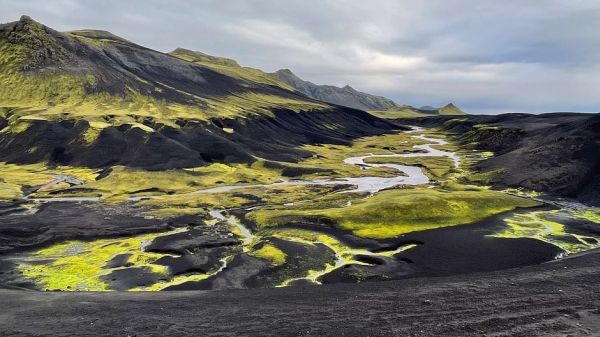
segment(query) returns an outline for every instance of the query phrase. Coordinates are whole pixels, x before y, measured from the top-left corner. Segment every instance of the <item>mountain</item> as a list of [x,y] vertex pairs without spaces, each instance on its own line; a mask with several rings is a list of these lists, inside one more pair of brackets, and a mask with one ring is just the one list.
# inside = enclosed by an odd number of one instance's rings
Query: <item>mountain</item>
[[397,106],[388,110],[378,111],[370,111],[370,113],[378,117],[388,119],[413,118],[433,116],[456,116],[465,115],[467,114],[451,102],[443,107],[437,108],[426,106],[418,108],[408,105]]
[[258,157],[276,160],[294,161],[311,154],[307,151],[298,149],[298,145],[310,143],[346,143],[357,137],[385,132],[394,126],[365,112],[328,104],[300,94],[272,76],[255,69],[239,67],[235,61],[179,49],[167,54],[149,49],[104,31],[90,30],[58,32],[24,15],[19,21],[0,25],[0,119],[0,161],[23,163],[44,162],[95,167],[123,165],[154,169],[198,166],[213,162],[253,162]]
[[466,113],[452,103],[450,103],[445,106],[438,109],[437,110],[437,115],[466,115]]
[[297,76],[289,69],[283,69],[273,73],[279,80],[286,83],[300,92],[307,96],[321,101],[367,111],[374,110],[385,110],[393,108],[397,106],[393,101],[383,97],[372,95],[358,91],[347,85],[343,88],[327,85],[317,85],[311,82],[303,80]]

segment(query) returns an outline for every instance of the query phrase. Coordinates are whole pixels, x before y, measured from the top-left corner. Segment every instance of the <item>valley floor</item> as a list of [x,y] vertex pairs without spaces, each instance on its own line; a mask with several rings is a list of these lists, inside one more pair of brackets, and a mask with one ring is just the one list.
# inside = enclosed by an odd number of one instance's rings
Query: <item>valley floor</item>
[[[299,163],[256,162],[251,165],[215,165],[184,170],[148,171],[117,167],[99,173],[89,169],[0,163],[7,191],[16,191],[20,200],[0,204],[0,282],[3,286],[53,291],[94,291],[213,290],[297,286],[308,284],[355,283],[429,276],[436,277],[513,268],[536,264],[599,247],[599,210],[565,200],[544,200],[534,192],[512,189],[497,191],[485,185],[489,175],[470,171],[471,165],[492,154],[460,148],[444,140],[445,133],[417,128],[409,132],[399,132],[358,139],[351,146],[330,144],[306,147],[316,155]],[[284,176],[291,170],[301,175]]]
[[195,334],[206,336],[506,336],[598,336],[600,329],[600,250],[593,250],[586,253],[544,264],[494,272],[435,278],[422,278],[394,281],[245,290],[141,293],[66,293],[11,290],[0,290],[0,336],[133,336],[179,336]]

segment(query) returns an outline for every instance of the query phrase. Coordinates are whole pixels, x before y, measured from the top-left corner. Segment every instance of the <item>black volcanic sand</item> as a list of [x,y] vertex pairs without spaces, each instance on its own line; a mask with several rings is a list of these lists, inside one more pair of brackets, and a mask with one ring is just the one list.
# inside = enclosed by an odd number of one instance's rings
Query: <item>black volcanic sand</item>
[[[23,163],[48,162],[64,165],[104,168],[116,165],[122,165],[153,170],[203,166],[214,162],[235,163],[253,163],[257,157],[279,161],[296,162],[313,154],[297,147],[304,144],[348,144],[356,138],[387,133],[394,129],[405,129],[374,117],[363,111],[340,107],[333,107],[324,111],[299,113],[287,110],[272,110],[273,116],[257,116],[250,119],[216,119],[209,121],[186,121],[178,128],[156,123],[150,120],[142,123],[156,130],[150,133],[128,125],[106,127],[92,144],[81,142],[82,136],[90,126],[85,120],[36,121],[25,131],[19,134],[7,133],[0,135],[0,161]],[[284,175],[295,176],[305,172],[285,166]],[[235,129],[234,135],[223,131],[223,127]],[[339,129],[333,130],[326,126],[333,124],[338,125]],[[22,149],[34,149],[31,151],[22,151]]]
[[[285,225],[279,228],[296,228],[329,234],[350,247],[367,249],[372,252],[392,251],[399,247],[415,244],[417,246],[397,254],[392,258],[365,256],[359,256],[357,260],[371,264],[371,266],[362,266],[354,265],[340,268],[322,277],[320,281],[324,283],[353,282],[364,280],[380,280],[422,276],[442,276],[465,273],[490,271],[541,263],[555,259],[563,250],[556,246],[539,240],[526,238],[501,238],[488,236],[507,227],[503,220],[516,212],[527,212],[531,210],[518,210],[492,217],[476,223],[442,228],[410,233],[391,239],[380,240],[366,239],[354,236],[351,232],[341,230],[323,223],[313,224],[306,222]],[[286,247],[278,245],[278,247],[287,253]]]
[[[114,206],[95,202],[53,202],[39,205],[35,212],[24,212],[23,208],[0,215],[0,254],[5,254],[13,252],[44,247],[59,242],[74,240],[88,240],[111,237],[128,236],[153,232],[163,232],[173,228],[201,223],[202,219],[198,216],[182,216],[165,221],[166,220],[145,217],[142,213],[145,209],[137,207],[127,203]],[[3,204],[6,209],[11,204]],[[18,201],[15,205],[22,205]]]
[[[298,228],[329,234],[352,248],[360,248],[375,252],[391,251],[412,244],[417,246],[390,257],[359,255],[356,259],[369,265],[351,265],[339,268],[321,277],[319,281],[323,283],[341,283],[384,280],[423,276],[440,276],[505,269],[540,263],[554,259],[562,250],[555,246],[538,240],[522,238],[516,239],[497,238],[487,236],[506,227],[502,219],[514,213],[509,212],[477,223],[410,233],[397,238],[382,240],[364,239],[325,224],[290,224],[285,228]],[[274,267],[270,262],[241,252],[241,242],[229,232],[229,226],[223,222],[213,226],[195,226],[184,232],[161,236],[145,247],[147,251],[175,255],[162,257],[156,263],[168,267],[172,276],[206,272],[220,268],[224,256],[234,255],[222,271],[202,281],[191,281],[168,287],[164,290],[196,290],[267,287],[276,286],[287,280],[305,276],[308,270],[323,270],[326,263],[333,264],[335,260],[334,252],[323,244],[307,245],[271,237],[266,232],[256,249],[267,242],[276,246],[286,254],[286,264]],[[12,237],[27,239],[28,246],[22,244],[12,249],[11,253],[62,241],[77,239],[90,240],[101,237],[129,236],[148,231],[166,231],[174,222],[166,223],[152,219],[147,219],[108,212],[107,207],[90,203],[61,203],[43,204],[36,214],[15,214],[1,217],[5,220],[0,227],[0,233],[13,233],[15,227],[27,233]],[[160,277],[143,268],[128,264],[128,255],[117,256],[106,264],[110,267],[125,267],[103,277],[112,289],[123,290],[156,283]],[[0,282],[22,287],[36,288],[20,278],[11,262],[4,261],[0,265]],[[194,220],[189,218],[178,219],[177,225],[187,225],[184,220]],[[37,229],[41,232],[36,237],[30,228]],[[571,224],[581,230],[587,225]],[[301,284],[306,282],[300,281],[292,284]],[[243,219],[242,213],[236,212]]]
[[[306,223],[286,225],[282,228],[295,228],[324,233],[334,237],[350,247],[366,249],[372,252],[392,251],[399,247],[416,244],[417,246],[390,257],[358,255],[356,259],[369,265],[350,265],[339,268],[321,277],[319,281],[323,283],[351,283],[365,281],[378,281],[423,276],[442,276],[466,273],[489,271],[531,265],[553,260],[564,251],[553,245],[539,240],[524,238],[507,239],[487,236],[506,228],[506,224],[501,220],[515,212],[508,212],[477,223],[443,228],[411,233],[393,239],[381,240],[364,239],[330,226]],[[326,263],[333,264],[335,260],[334,252],[323,244],[307,245],[270,237],[267,231],[256,249],[267,242],[276,246],[286,254],[286,264],[276,267],[245,253],[240,253],[234,257],[223,271],[202,281],[191,281],[166,288],[165,290],[205,290],[214,289],[270,287],[278,285],[287,280],[306,276],[307,270],[323,270]],[[186,235],[182,233],[157,239],[167,247],[171,238]],[[165,266],[181,258],[165,260]],[[251,228],[255,227],[247,220],[243,220]],[[299,281],[291,284],[301,284],[307,281]],[[235,213],[243,219],[242,212]],[[194,266],[187,265],[192,272]],[[177,264],[172,269],[181,268]]]
[[0,290],[0,336],[147,336],[425,336],[597,336],[600,329],[600,249],[550,263],[491,272],[379,282],[244,290],[141,293],[66,293]]
[[276,286],[289,279],[305,277],[308,270],[324,270],[327,264],[334,264],[335,258],[335,253],[324,244],[307,245],[275,238],[267,238],[269,242],[283,251],[286,255],[286,262],[284,265],[264,271],[249,279],[244,283],[249,287],[253,287]]

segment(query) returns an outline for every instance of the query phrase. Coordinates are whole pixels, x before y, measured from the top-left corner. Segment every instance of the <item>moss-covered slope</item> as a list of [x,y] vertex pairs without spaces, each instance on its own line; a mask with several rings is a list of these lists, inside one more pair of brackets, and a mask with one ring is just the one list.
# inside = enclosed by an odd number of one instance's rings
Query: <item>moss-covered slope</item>
[[47,162],[94,167],[121,165],[158,169],[198,166],[213,162],[253,162],[256,156],[272,159],[294,161],[306,155],[306,151],[293,150],[297,145],[316,142],[342,143],[361,136],[381,133],[393,127],[361,111],[332,106],[297,93],[274,77],[259,70],[239,67],[236,62],[180,49],[173,52],[175,56],[151,50],[104,31],[85,30],[60,33],[24,16],[20,20],[0,26],[0,160],[21,163]]

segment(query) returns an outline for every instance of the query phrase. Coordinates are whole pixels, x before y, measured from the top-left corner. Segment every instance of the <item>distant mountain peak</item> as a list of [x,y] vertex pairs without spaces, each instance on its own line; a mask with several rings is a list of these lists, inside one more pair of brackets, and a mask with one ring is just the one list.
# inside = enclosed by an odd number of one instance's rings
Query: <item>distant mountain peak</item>
[[306,96],[322,101],[330,103],[349,107],[362,110],[385,110],[398,106],[393,101],[384,97],[372,95],[362,92],[356,90],[349,85],[342,87],[337,87],[329,85],[318,85],[302,79],[296,75],[289,69],[281,69],[272,74]]
[[24,23],[29,22],[37,22],[30,17],[31,16],[26,15],[22,15],[19,20],[19,21]]
[[[37,34],[46,33],[45,29],[46,27],[40,23],[34,20],[30,16],[22,15],[18,21],[14,22],[14,27],[13,32],[20,32],[33,34]],[[39,27],[45,30],[43,31],[39,31]]]
[[278,77],[285,82],[289,82],[287,83],[290,84],[289,81],[298,82],[304,82],[304,81],[289,69],[285,68],[286,69],[281,69],[273,73],[276,77]]
[[443,107],[438,109],[438,113],[441,115],[466,115],[466,113],[459,108],[454,104],[453,103],[449,103]]
[[277,70],[276,73],[291,75],[292,75],[296,76],[295,75],[290,69],[285,68],[283,69]]

